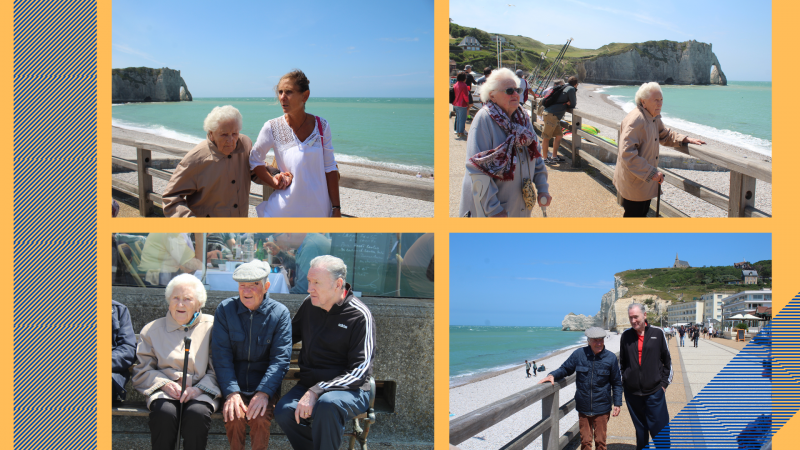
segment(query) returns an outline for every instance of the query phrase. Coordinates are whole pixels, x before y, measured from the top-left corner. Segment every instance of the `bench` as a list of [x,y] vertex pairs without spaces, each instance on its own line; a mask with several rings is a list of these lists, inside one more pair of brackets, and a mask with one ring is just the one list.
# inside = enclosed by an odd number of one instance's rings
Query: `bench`
[[[370,397],[368,410],[363,413],[355,417],[352,421],[352,431],[343,434],[350,439],[348,449],[355,450],[355,443],[358,442],[361,448],[367,448],[367,441],[371,425],[376,422],[376,418],[374,407],[378,385],[382,382],[376,382],[374,378],[369,376],[370,390]],[[112,406],[112,416],[147,417],[150,415],[145,401],[140,400],[138,401],[126,401],[122,404]],[[299,378],[299,370],[296,357],[301,348],[302,344],[298,343],[292,347],[292,358],[290,362],[290,366],[283,380],[285,382],[297,381]],[[134,389],[130,381],[126,385],[126,389],[128,393],[140,396]],[[212,420],[223,420],[223,416],[221,412],[216,412],[211,415]],[[136,337],[138,342],[139,336],[137,333]]]

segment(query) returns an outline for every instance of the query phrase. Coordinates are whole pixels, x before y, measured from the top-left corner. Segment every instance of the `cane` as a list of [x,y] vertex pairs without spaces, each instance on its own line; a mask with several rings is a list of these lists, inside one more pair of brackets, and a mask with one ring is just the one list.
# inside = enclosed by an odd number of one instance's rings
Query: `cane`
[[657,207],[656,213],[656,217],[659,217],[660,208],[660,204],[661,190],[661,185],[659,182],[658,188]]
[[[185,390],[188,366],[189,353],[191,342],[191,338],[185,336],[184,340],[185,350],[183,368],[181,388],[181,398]],[[176,450],[179,450],[180,446],[181,436],[181,421],[182,417],[183,403],[181,403],[178,418],[178,429],[175,447]]]

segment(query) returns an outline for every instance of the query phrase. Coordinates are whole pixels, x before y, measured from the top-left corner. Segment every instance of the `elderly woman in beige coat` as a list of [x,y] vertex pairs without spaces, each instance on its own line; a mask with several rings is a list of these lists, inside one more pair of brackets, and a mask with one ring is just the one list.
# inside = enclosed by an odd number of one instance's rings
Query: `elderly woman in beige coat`
[[693,139],[666,128],[662,122],[660,114],[663,103],[663,95],[660,87],[656,81],[642,84],[635,96],[635,108],[625,117],[621,125],[617,162],[613,181],[622,199],[622,205],[625,211],[623,217],[646,217],[650,206],[651,200],[658,195],[658,187],[664,180],[664,174],[658,170],[658,162],[660,146],[679,147],[687,143],[700,145],[706,143],[698,139]]
[[[228,105],[215,107],[207,116],[203,125],[208,137],[184,156],[171,177],[163,196],[164,213],[166,217],[248,217],[251,180],[261,184],[261,181],[251,175],[249,164],[249,156],[252,145],[251,139],[240,133],[242,126],[242,116],[235,107]],[[263,182],[274,189],[285,189],[291,183],[292,175],[288,173],[281,173],[274,168]]]
[[[208,431],[211,423],[210,416],[218,407],[219,388],[211,362],[210,343],[214,316],[200,313],[206,301],[206,291],[200,280],[189,274],[180,274],[167,285],[165,295],[169,308],[165,317],[148,323],[141,331],[136,353],[140,364],[134,367],[132,382],[135,389],[147,397],[152,449],[173,450],[179,432],[183,438],[185,450],[201,450],[206,448]],[[185,337],[191,338],[185,391],[181,394]],[[182,407],[181,430],[178,430],[178,414]]]

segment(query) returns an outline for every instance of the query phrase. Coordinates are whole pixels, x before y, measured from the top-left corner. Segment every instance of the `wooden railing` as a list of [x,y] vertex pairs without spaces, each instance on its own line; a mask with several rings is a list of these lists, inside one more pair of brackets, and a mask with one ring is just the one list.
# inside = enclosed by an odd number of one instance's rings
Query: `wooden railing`
[[543,437],[543,450],[560,450],[579,433],[579,423],[577,422],[561,436],[559,429],[559,420],[576,408],[574,398],[559,408],[559,394],[560,390],[575,382],[576,373],[558,381],[553,386],[548,383],[538,384],[450,421],[449,432],[449,443],[454,447],[522,410],[540,401],[542,405],[542,419],[502,447],[503,450],[522,450],[540,436]]
[[[152,152],[167,154],[181,158],[188,153],[187,149],[161,145],[119,137],[113,137],[111,142],[136,148],[136,163],[112,155],[112,164],[135,171],[138,175],[138,184],[134,184],[112,178],[112,188],[132,196],[138,198],[140,215],[145,217],[154,215],[154,202],[162,203],[162,196],[153,190],[153,177],[169,181],[172,173],[152,167]],[[365,175],[342,175],[339,181],[339,187],[355,189],[433,202],[434,198],[434,189],[432,183],[417,183],[411,180],[377,177]],[[263,195],[259,196],[251,193],[249,197],[249,204],[255,206],[271,195],[273,189],[263,185]]]
[[[706,162],[713,164],[730,171],[730,187],[728,196],[684,177],[666,168],[658,168],[664,174],[666,182],[689,194],[727,211],[728,217],[772,217],[768,213],[755,208],[756,179],[772,184],[772,165],[768,162],[751,160],[730,154],[720,150],[689,144],[675,149],[680,152]],[[580,129],[585,120],[617,130],[616,142],[619,142],[620,123],[584,112],[579,109],[567,109],[573,116],[572,125],[562,122],[563,125],[571,127],[572,137],[571,150],[573,167],[580,167],[583,159],[609,179],[613,179],[613,169],[581,148],[583,139],[609,152],[614,155],[618,155],[618,147]],[[685,214],[662,200],[661,209],[665,216],[680,217],[689,217]]]

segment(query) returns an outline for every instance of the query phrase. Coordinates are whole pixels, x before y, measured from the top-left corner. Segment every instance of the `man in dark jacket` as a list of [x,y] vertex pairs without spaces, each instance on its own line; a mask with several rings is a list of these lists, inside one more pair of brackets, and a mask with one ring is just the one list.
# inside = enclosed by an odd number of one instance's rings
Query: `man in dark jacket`
[[129,370],[135,359],[136,347],[136,340],[129,312],[126,306],[122,304],[112,300],[112,375],[113,399],[115,401],[125,400],[127,392],[125,386],[131,375]]
[[266,450],[269,440],[271,423],[276,402],[280,394],[281,384],[290,362],[292,344],[290,314],[285,306],[271,299],[267,294],[269,286],[268,276],[270,269],[268,264],[257,260],[241,265],[234,271],[233,279],[239,283],[239,296],[223,300],[216,309],[214,325],[212,332],[212,359],[219,386],[225,399],[223,414],[227,436],[232,450],[244,450],[246,427],[249,423],[252,449]]
[[[546,164],[553,164],[566,161],[557,155],[560,144],[563,134],[560,122],[564,116],[567,108],[575,108],[577,105],[577,91],[578,81],[575,76],[571,76],[568,80],[568,86],[563,89],[555,103],[545,108],[543,114],[544,127],[542,133],[542,139],[543,155]],[[548,158],[548,146],[550,138],[554,138],[552,158]]]
[[353,296],[350,285],[345,283],[347,268],[341,259],[327,254],[312,259],[308,275],[309,296],[305,299],[292,320],[292,342],[303,342],[298,360],[299,372],[299,383],[282,397],[276,408],[275,417],[294,449],[319,449],[334,450],[340,447],[346,421],[366,411],[369,403],[369,378],[372,373],[376,336],[375,325],[370,310],[357,298]]
[[650,326],[645,320],[646,314],[644,305],[633,303],[627,308],[631,327],[623,332],[620,343],[620,363],[626,402],[636,432],[637,450],[641,450],[648,444],[649,436],[653,437],[656,448],[669,448],[669,435],[657,436],[668,423],[669,417],[665,397],[666,388],[671,384],[673,374],[668,344],[663,332],[660,328]]
[[582,450],[591,450],[594,439],[596,450],[605,450],[607,425],[610,415],[619,416],[622,400],[622,381],[617,358],[614,354],[604,348],[606,331],[598,327],[592,327],[585,331],[589,345],[574,351],[561,367],[552,372],[539,383],[554,382],[577,372],[575,400],[579,418],[579,426]]

